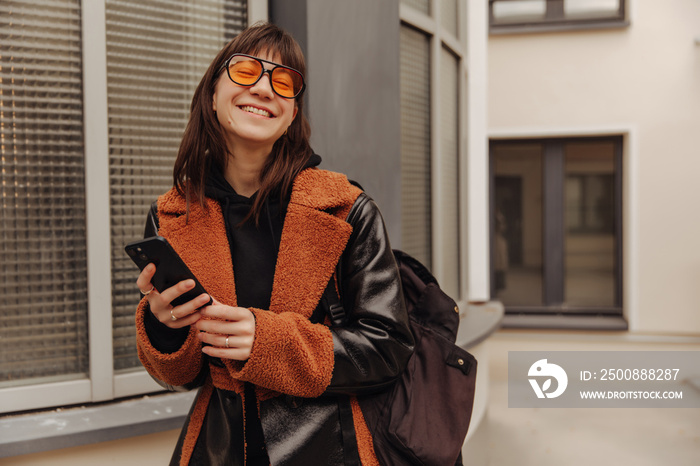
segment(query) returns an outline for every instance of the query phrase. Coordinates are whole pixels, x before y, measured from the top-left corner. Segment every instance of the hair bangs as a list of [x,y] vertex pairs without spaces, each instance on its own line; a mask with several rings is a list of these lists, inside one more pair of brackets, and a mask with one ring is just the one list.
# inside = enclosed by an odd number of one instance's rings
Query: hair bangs
[[233,40],[239,44],[234,44],[230,54],[239,53],[260,57],[266,55],[273,57],[281,64],[295,69],[304,75],[306,70],[305,61],[300,47],[291,37],[278,27],[268,24],[264,24],[259,26],[254,26],[237,37],[240,41]]

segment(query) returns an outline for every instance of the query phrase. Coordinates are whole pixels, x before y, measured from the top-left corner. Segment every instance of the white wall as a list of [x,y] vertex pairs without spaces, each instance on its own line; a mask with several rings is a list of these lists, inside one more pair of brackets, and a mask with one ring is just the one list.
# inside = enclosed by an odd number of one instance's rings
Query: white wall
[[488,52],[489,72],[488,100],[489,132],[492,137],[624,134],[623,176],[624,256],[623,284],[625,312],[632,332],[660,334],[700,334],[700,249],[696,246],[700,225],[698,202],[700,194],[700,46],[695,40],[700,34],[700,3],[696,0],[630,0],[628,4],[630,27],[617,29],[490,36]]

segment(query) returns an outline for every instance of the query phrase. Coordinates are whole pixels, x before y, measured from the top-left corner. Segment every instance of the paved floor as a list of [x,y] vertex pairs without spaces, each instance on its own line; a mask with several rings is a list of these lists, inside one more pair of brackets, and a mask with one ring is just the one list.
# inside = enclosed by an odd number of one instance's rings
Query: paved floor
[[516,409],[507,407],[507,363],[503,357],[510,345],[508,341],[496,341],[490,349],[491,361],[491,383],[488,413],[490,466],[588,466],[592,465],[679,466],[700,466],[700,409],[535,409]]
[[563,465],[568,466],[615,465],[655,466],[668,465],[681,466],[700,465],[700,409],[513,409],[507,407],[507,386],[503,381],[492,386],[489,408],[489,454],[491,466]]

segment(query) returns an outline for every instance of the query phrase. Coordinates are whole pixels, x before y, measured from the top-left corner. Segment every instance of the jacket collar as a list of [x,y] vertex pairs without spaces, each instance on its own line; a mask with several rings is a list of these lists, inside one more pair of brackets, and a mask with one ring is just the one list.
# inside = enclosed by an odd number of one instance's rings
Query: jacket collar
[[[317,169],[306,169],[299,174],[295,180],[284,224],[273,285],[270,308],[273,312],[295,311],[309,318],[320,299],[352,232],[352,228],[344,219],[361,191],[349,183],[345,175]],[[185,220],[186,200],[173,189],[159,198],[158,207],[161,235],[167,238],[212,296],[224,303],[235,307],[236,301],[233,269],[222,212],[218,202],[206,198],[204,210],[197,202],[191,203],[189,221]]]

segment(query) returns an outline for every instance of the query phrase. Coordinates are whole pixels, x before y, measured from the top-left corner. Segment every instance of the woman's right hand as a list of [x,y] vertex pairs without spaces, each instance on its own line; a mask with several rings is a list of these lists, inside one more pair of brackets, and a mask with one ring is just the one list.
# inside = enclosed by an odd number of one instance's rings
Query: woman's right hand
[[205,293],[179,306],[174,307],[169,303],[190,289],[194,288],[195,284],[193,280],[189,279],[182,281],[160,293],[155,289],[151,283],[152,278],[155,273],[156,268],[154,264],[150,263],[143,270],[140,274],[136,283],[139,289],[146,297],[148,301],[150,310],[159,321],[169,327],[175,329],[185,327],[193,324],[198,321],[201,315],[199,309],[210,301],[209,295]]

